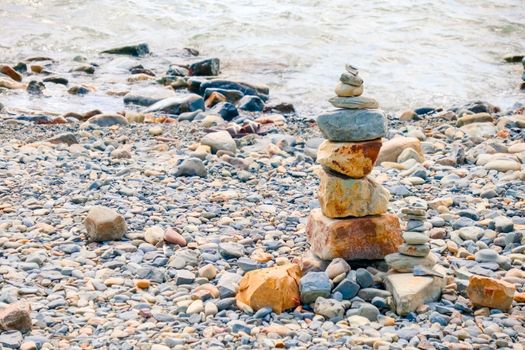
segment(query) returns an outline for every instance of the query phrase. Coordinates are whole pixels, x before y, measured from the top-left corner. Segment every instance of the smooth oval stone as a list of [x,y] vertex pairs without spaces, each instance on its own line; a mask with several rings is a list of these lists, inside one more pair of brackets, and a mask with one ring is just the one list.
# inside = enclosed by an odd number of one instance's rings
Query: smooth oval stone
[[340,109],[320,115],[317,119],[318,126],[325,138],[331,141],[341,142],[360,141],[374,140],[384,136],[386,131],[385,120],[385,115],[383,111],[378,109],[355,110],[347,109]]
[[398,250],[400,254],[411,256],[420,257],[424,257],[429,254],[430,250],[430,246],[426,244],[422,244],[414,245],[404,243],[399,246]]
[[405,232],[402,234],[404,241],[408,244],[415,245],[424,244],[428,242],[429,241],[429,237],[425,234],[417,232],[412,232],[408,231],[410,232]]
[[355,97],[333,97],[328,100],[333,106],[338,108],[353,109],[375,109],[379,107],[378,103],[375,99],[361,96]]
[[337,96],[342,97],[348,97],[359,96],[363,93],[364,87],[363,89],[363,85],[359,86],[354,86],[340,82],[338,82],[335,88],[335,92]]
[[412,272],[414,266],[419,265],[424,267],[431,268],[435,265],[437,261],[436,257],[432,254],[430,254],[425,257],[417,257],[405,255],[398,253],[394,253],[386,256],[385,261],[389,267],[399,272]]

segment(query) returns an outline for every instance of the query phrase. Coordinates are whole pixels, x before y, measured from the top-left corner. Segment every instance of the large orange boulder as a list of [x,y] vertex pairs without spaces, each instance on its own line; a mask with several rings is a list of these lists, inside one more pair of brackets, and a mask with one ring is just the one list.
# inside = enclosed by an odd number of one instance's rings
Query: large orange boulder
[[371,172],[377,158],[382,145],[381,138],[376,140],[360,142],[333,142],[326,140],[320,145],[317,154],[317,161],[322,165],[334,171],[348,176],[354,178],[361,178],[367,175]]
[[420,140],[416,138],[412,137],[408,137],[398,136],[383,143],[383,145],[381,149],[377,160],[377,164],[381,164],[383,162],[397,162],[399,156],[404,150],[409,148],[414,150],[420,157],[420,159],[424,159],[424,155],[422,149]]
[[499,309],[505,311],[509,310],[511,307],[514,295],[516,289],[514,285],[505,281],[477,275],[473,275],[469,281],[469,285],[467,289],[467,293],[473,305]]
[[319,169],[318,174],[320,178],[320,183],[318,195],[322,211],[324,215],[331,218],[360,217],[371,215],[383,214],[387,212],[390,196],[390,192],[372,178],[368,177],[357,179],[344,177]]
[[306,231],[312,252],[320,258],[326,260],[331,260],[337,258],[342,258],[346,260],[369,259],[383,259],[386,255],[397,252],[398,246],[403,242],[399,220],[395,215],[387,214],[357,218],[345,219],[332,219],[322,214],[321,209],[314,209],[309,216]]
[[284,265],[255,270],[246,273],[239,283],[239,288],[236,297],[237,302],[249,305],[254,311],[265,307],[271,307],[275,313],[280,313],[285,310],[297,307],[300,303],[300,298],[299,281],[301,277],[301,270],[298,264],[288,264]]

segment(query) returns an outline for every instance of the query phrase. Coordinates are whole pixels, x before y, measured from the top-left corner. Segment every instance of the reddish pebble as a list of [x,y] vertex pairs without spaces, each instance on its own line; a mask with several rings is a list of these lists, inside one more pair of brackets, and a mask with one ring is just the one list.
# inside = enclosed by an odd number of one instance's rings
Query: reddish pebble
[[164,240],[170,243],[179,245],[180,246],[184,247],[187,243],[183,236],[174,230],[170,228],[167,228],[164,235]]

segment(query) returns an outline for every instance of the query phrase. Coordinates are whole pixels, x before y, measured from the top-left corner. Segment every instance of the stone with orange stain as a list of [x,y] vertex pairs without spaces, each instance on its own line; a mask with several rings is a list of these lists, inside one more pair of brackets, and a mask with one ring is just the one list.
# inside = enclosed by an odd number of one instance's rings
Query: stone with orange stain
[[326,140],[320,145],[317,154],[317,161],[322,165],[334,171],[348,176],[354,178],[361,178],[367,175],[371,172],[377,158],[382,145],[381,138],[376,140],[360,142],[333,142]]
[[286,265],[278,266],[251,271],[245,274],[239,284],[239,289],[236,296],[237,303],[248,305],[252,309],[255,311],[265,307],[271,307],[275,313],[280,313],[286,310],[297,307],[300,303],[299,280],[301,276],[301,271],[299,265],[295,264],[288,264]]
[[206,108],[210,108],[217,104],[218,103],[223,102],[227,102],[227,97],[222,94],[218,92],[214,91],[215,92],[212,92],[206,100],[205,102],[205,106]]
[[475,306],[485,306],[490,308],[494,308],[506,311],[510,309],[513,301],[514,295],[516,289],[514,285],[505,281],[477,275],[472,275],[469,280],[469,284],[467,290],[468,297]]
[[322,214],[321,209],[313,209],[308,220],[306,231],[311,248],[313,253],[323,260],[330,260],[336,258],[342,258],[346,260],[368,259],[366,260],[382,259],[387,255],[396,252],[399,245],[403,242],[399,220],[396,215],[388,214],[358,218],[344,219],[331,219]]
[[515,294],[513,299],[515,299],[513,300],[519,303],[525,303],[525,292],[521,292],[523,293],[517,293]]
[[320,184],[318,192],[318,196],[323,214],[330,218],[359,217],[382,214],[387,212],[390,195],[389,191],[370,177],[366,177],[361,179],[345,178],[326,171],[323,169],[319,169],[318,174],[320,178]]
[[21,82],[22,80],[22,76],[21,74],[11,67],[6,65],[0,65],[0,72],[8,76],[12,79],[18,82]]

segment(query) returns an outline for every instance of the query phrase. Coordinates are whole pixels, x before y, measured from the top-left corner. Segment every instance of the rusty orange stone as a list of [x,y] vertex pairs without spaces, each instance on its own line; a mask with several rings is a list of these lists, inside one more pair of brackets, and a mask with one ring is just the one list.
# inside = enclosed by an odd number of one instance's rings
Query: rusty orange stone
[[323,214],[331,218],[358,217],[383,214],[387,212],[390,195],[389,191],[369,176],[360,179],[356,179],[334,174],[323,169],[319,169],[318,174],[320,178],[320,184],[318,192],[318,196]]
[[491,308],[496,308],[507,312],[511,307],[514,295],[516,289],[514,285],[505,281],[477,275],[472,275],[469,280],[469,285],[467,289],[468,296],[474,306],[485,306]]
[[319,147],[317,157],[318,162],[324,166],[334,171],[353,178],[362,178],[370,173],[375,163],[382,145],[381,139],[362,142],[333,142],[326,140]]
[[279,313],[289,309],[297,307],[300,303],[299,281],[301,277],[301,271],[299,265],[295,264],[288,264],[284,265],[255,270],[246,273],[239,283],[239,289],[236,297],[237,303],[248,305],[254,310],[258,310],[264,307],[271,307],[274,312]]
[[306,231],[311,248],[313,253],[321,259],[326,260],[331,260],[335,258],[342,258],[346,260],[356,260],[364,259],[368,260],[379,259],[383,259],[386,255],[397,252],[398,246],[403,242],[399,220],[395,215],[387,214],[357,218],[345,219],[332,219],[323,215],[320,209],[313,209],[308,220]]

